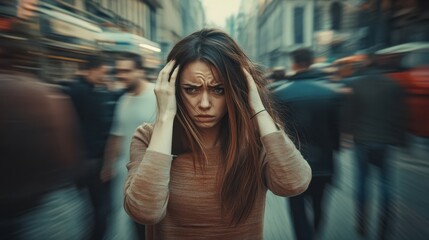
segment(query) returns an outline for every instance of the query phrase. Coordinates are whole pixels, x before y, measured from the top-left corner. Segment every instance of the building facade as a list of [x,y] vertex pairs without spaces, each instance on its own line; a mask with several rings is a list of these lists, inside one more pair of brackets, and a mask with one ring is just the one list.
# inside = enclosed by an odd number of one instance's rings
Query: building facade
[[259,0],[241,0],[240,5],[240,10],[238,19],[236,32],[237,36],[237,40],[239,44],[243,49],[249,58],[255,62],[258,58],[258,48],[257,50],[258,44],[258,26],[257,22],[258,18],[258,12]]
[[361,41],[361,49],[367,49],[372,47],[377,49],[399,44],[411,42],[429,42],[429,1],[425,0],[363,0],[359,10],[360,12],[360,23],[361,27],[367,29]]
[[132,33],[146,38],[153,41],[156,39],[156,31],[157,27],[156,18],[156,11],[162,7],[159,0],[123,0],[119,1],[115,0],[45,0],[43,1],[57,6],[61,8],[84,16],[94,21],[104,28],[115,28],[122,31]]
[[257,58],[260,63],[269,68],[282,66],[287,68],[291,66],[289,55],[291,51],[301,47],[311,47],[313,40],[313,0],[273,0],[269,1],[261,1],[259,4],[257,24],[258,28],[257,38],[258,40],[258,47]]
[[200,0],[180,0],[181,6],[182,19],[183,29],[183,36],[186,36],[196,31],[201,29],[205,27],[206,22],[205,17],[205,12],[202,4]]
[[358,50],[359,40],[364,34],[364,30],[359,29],[358,23],[359,9],[362,0],[256,0],[246,1],[242,0],[239,16],[243,15],[243,17],[238,17],[238,41],[243,47],[251,58],[268,68],[283,67],[287,69],[291,67],[290,52],[298,48],[305,47],[312,48],[315,52],[316,57],[322,60],[332,61],[343,56],[351,54]]
[[170,51],[175,44],[185,36],[194,31],[202,28],[205,23],[205,13],[200,0],[183,0],[179,1],[175,0],[159,0],[162,7],[157,13],[157,42],[161,45],[162,59],[165,62]]
[[365,29],[359,28],[359,7],[362,1],[358,0],[315,0],[314,19],[314,30],[313,49],[317,56],[323,56],[328,62],[345,56],[354,54],[359,48],[359,40],[364,35]]

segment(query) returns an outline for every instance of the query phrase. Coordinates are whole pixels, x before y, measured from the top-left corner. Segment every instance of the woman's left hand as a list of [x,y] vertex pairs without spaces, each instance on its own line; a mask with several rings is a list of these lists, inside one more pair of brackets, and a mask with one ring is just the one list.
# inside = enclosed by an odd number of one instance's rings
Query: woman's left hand
[[257,86],[255,82],[255,81],[251,75],[246,69],[242,68],[246,78],[249,91],[249,96],[248,94],[249,99],[248,99],[250,106],[253,111],[252,115],[264,109],[265,108],[260,97]]

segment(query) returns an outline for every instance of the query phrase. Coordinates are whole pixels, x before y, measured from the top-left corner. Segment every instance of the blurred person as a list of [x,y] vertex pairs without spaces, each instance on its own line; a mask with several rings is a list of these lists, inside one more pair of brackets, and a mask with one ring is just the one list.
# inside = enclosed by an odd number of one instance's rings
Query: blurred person
[[[311,50],[304,48],[295,50],[291,54],[295,75],[289,77],[289,81],[278,87],[272,91],[277,104],[278,111],[284,112],[285,116],[284,121],[287,128],[292,134],[295,145],[301,145],[300,149],[303,156],[310,164],[312,171],[312,179],[309,188],[301,195],[289,198],[289,202],[296,239],[313,239],[315,235],[319,233],[324,216],[325,193],[328,186],[332,181],[334,170],[334,152],[339,149],[339,129],[338,108],[339,94],[335,91],[325,85],[320,80],[324,75],[315,70],[309,68],[313,62],[313,54]],[[310,217],[307,212],[306,199],[310,199],[312,203],[313,223],[310,222]]]
[[274,89],[275,88],[280,85],[285,81],[286,77],[286,72],[284,67],[276,67],[269,71],[269,72],[267,76],[266,77],[268,81],[268,85],[267,86],[268,90]]
[[72,237],[79,238],[83,236],[76,222],[80,221],[78,213],[80,209],[79,193],[74,184],[80,167],[80,150],[76,133],[77,123],[70,99],[55,88],[38,79],[34,70],[38,68],[37,55],[31,55],[40,50],[37,45],[37,40],[28,29],[26,24],[17,20],[18,28],[14,24],[13,33],[0,32],[0,179],[0,239],[46,239],[51,238],[66,239]]
[[[347,86],[349,86],[350,82],[354,81],[359,78],[354,75],[353,63],[350,63],[345,60],[339,60],[335,61],[333,65],[333,70],[330,76],[325,80],[326,84],[336,92],[340,93],[339,104],[339,112],[341,121],[339,123],[340,127],[341,143],[341,147],[346,148],[352,148],[353,142],[350,127],[350,122],[346,121],[348,120],[347,116],[346,116],[351,109],[347,109],[351,106],[347,103],[350,101],[350,97],[351,89]],[[345,59],[350,59],[349,57]]]
[[[133,54],[125,54],[116,61],[116,80],[124,84],[127,91],[118,101],[115,111],[113,124],[107,144],[105,154],[105,158],[100,177],[102,181],[108,181],[114,177],[118,171],[118,177],[115,181],[113,190],[114,206],[119,206],[119,209],[114,208],[114,210],[123,213],[127,216],[123,209],[123,189],[127,174],[126,172],[125,161],[129,162],[129,153],[131,140],[138,126],[145,122],[152,123],[156,120],[156,111],[157,105],[156,98],[154,91],[155,84],[145,79],[142,63],[141,56]],[[144,229],[144,225],[138,224],[136,229],[139,239],[144,239],[145,235]],[[120,199],[118,203],[115,202],[118,196]]]
[[367,183],[370,165],[374,165],[379,168],[381,197],[379,223],[378,238],[385,239],[392,216],[392,180],[391,171],[393,155],[392,146],[403,146],[405,143],[405,93],[398,83],[382,74],[377,68],[374,58],[370,56],[368,60],[366,69],[362,77],[354,81],[349,84],[352,93],[350,97],[350,111],[349,115],[351,123],[351,132],[353,136],[355,155],[358,168],[356,177],[357,197],[357,232],[362,235],[367,235],[369,212],[370,208],[368,198],[368,192]]
[[[346,86],[351,82],[357,79],[360,74],[361,70],[361,66],[365,61],[367,57],[366,55],[354,55],[346,57],[337,60],[333,63],[333,67],[336,69],[330,77],[329,79],[331,83],[335,83],[339,85]],[[339,89],[344,91],[347,89]]]
[[337,63],[333,66],[337,68],[336,69],[332,75],[330,79],[333,82],[343,82],[341,81],[349,77],[353,76],[353,71],[352,64],[350,63]]
[[293,196],[302,193],[308,186],[311,176],[311,169],[294,145],[281,128],[266,92],[262,75],[230,36],[221,31],[212,29],[203,29],[184,38],[173,47],[167,59],[168,63],[159,74],[155,88],[158,106],[156,124],[143,124],[137,130],[131,142],[131,157],[128,166],[129,172],[125,188],[125,209],[132,218],[141,223],[147,224],[147,238],[152,239],[262,239],[265,199],[267,189],[280,196]]
[[84,150],[84,161],[86,166],[84,175],[79,183],[88,189],[93,211],[93,221],[94,225],[91,235],[91,239],[102,239],[106,231],[108,219],[110,215],[112,205],[111,194],[111,181],[102,181],[100,177],[103,163],[104,151],[112,122],[113,116],[113,111],[116,95],[107,90],[105,79],[107,68],[106,63],[102,56],[89,56],[83,68],[84,71],[82,75],[68,87],[67,92],[70,96],[73,102],[79,121]]

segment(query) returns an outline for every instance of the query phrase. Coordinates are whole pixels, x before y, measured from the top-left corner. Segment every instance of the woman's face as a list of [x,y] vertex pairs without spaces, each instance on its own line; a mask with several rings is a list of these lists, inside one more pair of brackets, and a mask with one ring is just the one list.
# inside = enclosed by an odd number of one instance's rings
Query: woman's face
[[217,126],[221,120],[225,115],[227,111],[224,89],[222,82],[218,78],[218,74],[214,68],[201,61],[197,61],[187,64],[181,73],[180,82],[180,92],[187,112],[198,128],[203,129],[209,129]]

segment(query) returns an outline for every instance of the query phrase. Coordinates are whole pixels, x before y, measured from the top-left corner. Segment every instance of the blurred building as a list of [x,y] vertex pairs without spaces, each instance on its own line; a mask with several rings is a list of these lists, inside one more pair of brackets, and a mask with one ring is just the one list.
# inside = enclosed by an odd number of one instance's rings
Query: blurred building
[[200,0],[123,0],[119,1],[115,0],[92,0],[90,1],[76,0],[85,2],[86,7],[99,16],[103,16],[107,21],[104,25],[108,26],[112,23],[119,26],[126,31],[144,37],[160,44],[161,50],[161,62],[165,62],[167,55],[175,43],[185,36],[203,27],[205,23],[205,15],[203,7]]
[[[32,29],[35,33],[32,37],[33,41],[40,45],[41,53],[38,59],[34,59],[40,67],[39,74],[44,81],[55,82],[73,78],[81,63],[85,61],[87,55],[98,54],[105,51],[105,47],[116,48],[116,51],[129,51],[134,43],[133,51],[143,55],[138,49],[143,42],[151,42],[147,45],[155,45],[156,31],[157,27],[156,20],[156,12],[161,6],[157,0],[125,0],[121,1],[111,0],[33,0],[29,1],[16,0],[8,2],[7,6],[1,8],[1,23],[16,22],[16,18],[26,12],[25,22],[25,31]],[[129,34],[129,40],[123,41],[113,38],[108,41],[100,41],[100,36],[110,32]],[[27,10],[22,10],[27,3],[37,3],[37,7],[31,8],[32,14]],[[0,29],[4,31],[14,31],[18,29]],[[141,38],[139,42],[130,40]],[[14,24],[9,28],[16,28]]]
[[226,28],[225,30],[232,38],[237,39],[237,33],[238,23],[240,15],[240,12],[238,15],[234,15],[234,14],[230,16],[226,19]]
[[241,0],[240,5],[240,11],[238,14],[237,28],[236,30],[237,38],[236,38],[238,42],[250,59],[255,61],[258,57],[257,53],[258,33],[257,35],[258,29],[257,21],[258,19],[258,0]]
[[181,12],[183,28],[183,35],[185,36],[191,34],[191,33],[201,29],[205,26],[205,12],[202,4],[200,0],[180,0],[181,6]]
[[43,0],[41,2],[53,5],[64,10],[83,16],[95,22],[101,26],[104,27],[118,28],[123,31],[132,33],[146,38],[151,40],[155,40],[156,32],[156,10],[163,6],[156,0],[123,0],[119,1],[115,0]]
[[162,57],[161,58],[164,63],[173,46],[182,38],[190,33],[203,27],[205,23],[205,14],[200,0],[193,1],[189,0],[178,1],[176,0],[159,0],[163,7],[157,12],[157,41],[161,46]]
[[[42,53],[36,61],[39,63],[41,79],[51,82],[61,81],[72,78],[78,70],[80,64],[84,62],[87,55],[106,53],[113,62],[114,55],[123,52],[130,52],[140,54],[143,58],[145,66],[155,74],[156,70],[165,59],[167,54],[175,43],[186,35],[205,26],[205,14],[200,0],[120,0],[13,0],[1,2],[0,17],[1,31],[15,31],[13,23],[18,15],[23,15],[26,20],[26,31],[35,31],[34,36],[39,36],[33,40],[39,44]],[[28,11],[22,7],[27,2],[38,5]]]
[[259,3],[257,25],[258,30],[257,37],[258,41],[257,54],[259,62],[268,67],[284,66],[289,67],[290,63],[289,53],[294,50],[301,47],[311,47],[313,39],[313,12],[314,0],[304,0],[298,1],[290,0],[260,0]]
[[364,0],[360,6],[360,19],[359,23],[362,28],[367,29],[363,37],[362,37],[360,46],[362,49],[375,48],[381,48],[404,43],[422,41],[429,42],[429,1],[425,0]]
[[359,28],[359,7],[361,3],[361,0],[315,0],[314,17],[314,30],[313,49],[317,56],[323,56],[327,61],[331,62],[342,57],[354,54],[359,49],[359,40],[364,34],[364,29]]
[[355,28],[355,19],[358,14],[357,7],[359,0],[306,0],[302,1],[288,0],[252,0],[250,1],[241,1],[240,12],[237,17],[237,25],[238,40],[241,46],[248,52],[252,59],[256,60],[269,68],[281,66],[290,67],[289,53],[294,50],[301,47],[311,47],[316,52],[316,56],[323,56],[326,58],[334,58],[340,57],[338,53],[345,54],[344,49],[352,51],[352,46],[356,45],[354,38]]
[[182,18],[181,14],[182,10],[180,1],[170,0],[161,0],[163,7],[157,14],[158,30],[157,39],[161,46],[162,58],[164,63],[169,52],[176,42],[178,42],[182,37],[183,29]]
[[311,47],[322,61],[332,62],[340,58],[362,52],[370,52],[380,48],[402,43],[429,40],[429,1],[424,0],[302,0],[241,0],[240,13],[228,19],[228,29],[230,34],[235,37],[251,58],[270,68],[278,66],[290,67],[288,56],[290,52],[299,47]]

